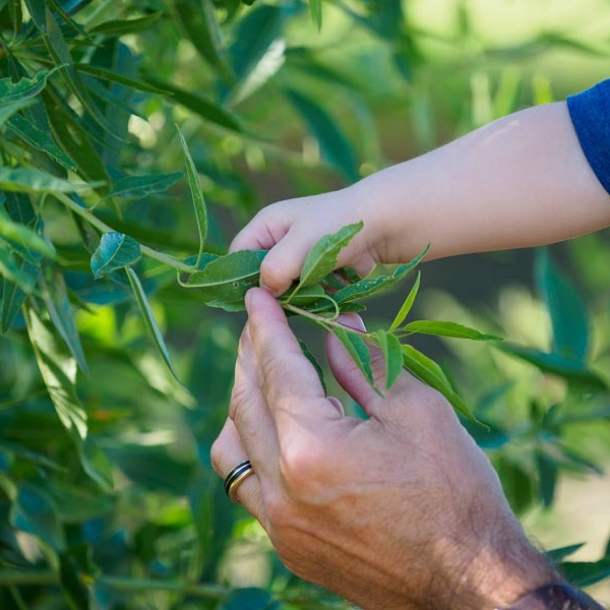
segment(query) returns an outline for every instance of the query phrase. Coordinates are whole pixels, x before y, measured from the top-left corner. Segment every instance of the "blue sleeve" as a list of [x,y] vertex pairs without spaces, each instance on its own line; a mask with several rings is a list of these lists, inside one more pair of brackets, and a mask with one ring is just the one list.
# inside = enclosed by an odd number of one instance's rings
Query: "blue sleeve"
[[572,122],[584,153],[595,174],[605,189],[610,193],[610,79],[599,83],[588,90],[567,98],[567,105]]

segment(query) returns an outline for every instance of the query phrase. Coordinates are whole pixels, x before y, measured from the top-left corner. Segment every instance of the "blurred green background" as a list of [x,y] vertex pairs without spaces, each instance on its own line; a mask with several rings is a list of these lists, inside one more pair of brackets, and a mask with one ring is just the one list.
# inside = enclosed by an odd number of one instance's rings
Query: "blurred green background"
[[[211,210],[209,251],[220,252],[259,208],[274,201],[337,189],[392,163],[406,160],[517,109],[563,99],[608,76],[610,7],[606,0],[469,0],[323,0],[321,32],[313,22],[308,4],[297,0],[243,4],[234,0],[109,0],[50,2],[1,0],[0,5],[0,77],[15,80],[66,60],[52,55],[58,39],[48,41],[47,5],[96,108],[92,109],[55,73],[24,115],[44,125],[77,166],[68,171],[2,122],[2,167],[37,168],[72,181],[104,179],[114,185],[127,176],[150,176],[185,171],[176,123],[188,141]],[[79,448],[58,418],[39,370],[21,313],[9,325],[4,308],[0,360],[0,608],[219,608],[228,609],[349,607],[343,601],[290,575],[276,558],[260,526],[240,508],[229,504],[209,463],[209,449],[226,416],[242,316],[206,308],[195,293],[177,287],[174,270],[148,258],[136,267],[184,387],[177,383],[160,358],[128,286],[113,278],[93,280],[88,260],[99,239],[55,197],[26,187],[24,197],[44,219],[45,233],[58,250],[58,261],[45,263],[25,305],[40,312],[70,364],[81,344],[88,372],[80,367],[75,386],[96,451]],[[610,603],[610,476],[610,410],[606,385],[584,386],[570,373],[594,370],[607,378],[610,358],[610,243],[605,232],[540,251],[514,251],[426,263],[417,315],[471,324],[543,353],[554,351],[560,335],[586,340],[588,354],[560,376],[484,345],[417,339],[416,346],[439,359],[458,390],[493,431],[470,428],[498,470],[508,498],[528,531],[548,550],[583,543],[583,547],[555,552],[568,578]],[[185,178],[166,188],[121,198],[102,185],[78,199],[109,225],[151,247],[183,259],[197,252],[198,237]],[[390,322],[408,287],[403,287],[375,302],[364,316],[370,327]],[[316,328],[299,323],[297,328],[319,354],[322,337]],[[95,115],[100,113],[118,139],[106,131]],[[1,206],[10,211],[12,195],[3,195]],[[4,302],[12,279],[4,271]],[[0,240],[0,252],[12,243]]]

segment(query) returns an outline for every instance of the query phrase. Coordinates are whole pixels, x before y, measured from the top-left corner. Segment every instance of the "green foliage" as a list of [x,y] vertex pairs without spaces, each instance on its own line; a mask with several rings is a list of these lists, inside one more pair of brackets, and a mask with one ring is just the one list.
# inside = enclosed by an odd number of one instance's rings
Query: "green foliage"
[[[414,26],[400,2],[258,2],[176,0],[161,2],[27,0],[0,2],[0,440],[0,607],[94,608],[346,608],[344,602],[289,575],[260,540],[260,533],[238,508],[228,504],[209,462],[209,448],[225,420],[240,321],[206,307],[242,312],[246,290],[257,285],[265,251],[226,253],[227,236],[252,216],[261,199],[257,190],[275,175],[302,195],[346,185],[388,163],[378,142],[379,130],[408,157],[404,134],[382,124],[403,125],[408,111],[422,146],[435,144],[436,122],[459,132],[478,123],[482,107],[501,114],[532,100],[526,75],[483,70],[485,56],[501,64],[508,50],[486,47],[474,63],[472,52],[440,61],[429,51],[430,34]],[[520,512],[537,502],[553,508],[564,473],[599,474],[598,457],[570,435],[571,426],[601,425],[609,417],[603,353],[590,306],[545,250],[536,260],[536,281],[554,331],[548,348],[519,346],[496,318],[481,323],[510,337],[478,359],[467,355],[439,365],[430,355],[426,337],[494,340],[462,323],[407,319],[414,309],[420,318],[419,275],[392,323],[364,334],[339,324],[338,314],[365,310],[369,298],[383,296],[419,265],[427,250],[407,264],[363,278],[351,269],[336,269],[339,254],[362,226],[356,223],[322,239],[310,251],[300,279],[279,300],[287,314],[305,319],[338,336],[372,385],[371,349],[381,348],[386,366],[384,391],[390,388],[404,368],[445,395],[495,463],[513,507]],[[595,562],[569,562],[567,550],[554,554],[568,578],[584,586],[608,576],[607,555]],[[510,51],[513,59],[554,47],[591,49],[560,33],[547,33]],[[243,550],[263,566],[255,586],[240,588],[235,553]],[[527,392],[515,388],[499,364],[506,353],[525,363]],[[312,349],[300,345],[324,381],[313,334]],[[455,36],[469,38],[470,21],[463,18]],[[468,342],[451,341],[451,349],[467,349]]]

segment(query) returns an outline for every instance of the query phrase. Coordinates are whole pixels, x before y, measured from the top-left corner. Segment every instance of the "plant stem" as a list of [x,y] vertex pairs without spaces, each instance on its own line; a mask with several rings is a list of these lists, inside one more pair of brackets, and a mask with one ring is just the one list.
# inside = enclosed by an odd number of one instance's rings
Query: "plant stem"
[[326,318],[317,314],[308,311],[285,302],[281,304],[283,308],[304,317],[312,320],[318,324],[324,326],[328,331],[330,326],[334,327],[338,327],[348,332],[354,333],[373,341],[376,339],[373,333],[364,332],[344,325],[332,319]]
[[[103,575],[95,578],[95,583],[117,590],[134,592],[155,590],[160,591],[169,591],[197,597],[218,600],[226,598],[230,594],[231,589],[215,584],[192,584],[187,582],[150,579],[137,579],[108,575]],[[22,570],[6,569],[0,571],[0,586],[37,585],[59,585],[59,575],[51,570]]]
[[[88,210],[82,207],[65,195],[61,193],[53,193],[53,196],[80,217],[103,233],[113,232],[114,229],[98,218]],[[142,254],[181,271],[189,273],[193,271],[192,267],[172,257],[159,252],[145,245],[140,245]]]

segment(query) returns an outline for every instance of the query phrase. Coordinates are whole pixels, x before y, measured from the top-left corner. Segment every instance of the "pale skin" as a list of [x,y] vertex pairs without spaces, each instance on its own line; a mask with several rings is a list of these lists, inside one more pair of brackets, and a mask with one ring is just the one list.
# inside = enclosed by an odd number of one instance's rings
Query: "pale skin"
[[[325,397],[316,373],[300,349],[280,306],[269,293],[280,294],[298,277],[306,252],[321,236],[363,219],[364,227],[340,257],[338,266],[350,265],[367,274],[375,264],[405,262],[430,243],[430,259],[470,252],[549,244],[610,225],[610,198],[588,166],[563,103],[518,112],[423,156],[382,171],[342,191],[268,205],[234,240],[231,250],[264,248],[270,250],[262,265],[261,282],[267,290],[252,289],[247,296],[248,322],[241,339],[228,420],[212,449],[213,466],[222,478],[243,459],[250,458],[256,473],[239,486],[239,500],[261,523],[287,567],[303,578],[321,584],[367,609],[489,609],[509,606],[523,594],[558,579],[542,555],[531,545],[507,504],[496,475],[485,455],[470,438],[443,397],[405,372],[383,399],[373,392],[342,347],[331,335],[327,342],[328,364],[340,384],[365,410],[371,419],[364,421],[345,416],[339,400]],[[383,367],[381,355],[373,350],[373,367],[382,387]],[[341,318],[344,324],[361,329],[361,321],[356,316]]]

